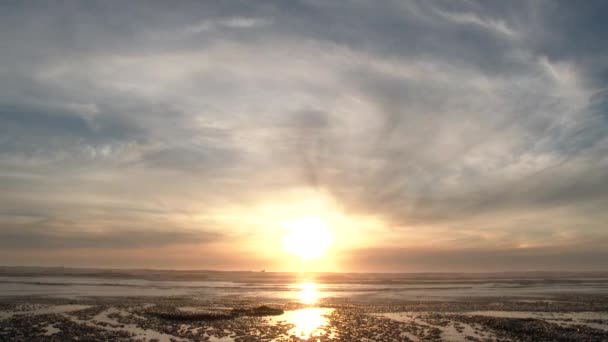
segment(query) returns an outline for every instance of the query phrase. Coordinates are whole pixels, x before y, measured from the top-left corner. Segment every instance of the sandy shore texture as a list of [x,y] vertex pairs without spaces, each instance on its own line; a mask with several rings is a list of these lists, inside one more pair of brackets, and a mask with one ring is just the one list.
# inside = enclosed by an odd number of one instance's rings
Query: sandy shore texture
[[218,341],[222,342],[243,341],[608,341],[608,299],[604,296],[564,296],[547,299],[494,298],[490,299],[472,298],[454,301],[402,302],[391,304],[348,303],[329,300],[310,305],[289,301],[265,301],[248,298],[229,297],[212,301],[188,297],[153,297],[56,299],[45,297],[5,298],[0,301],[0,341]]

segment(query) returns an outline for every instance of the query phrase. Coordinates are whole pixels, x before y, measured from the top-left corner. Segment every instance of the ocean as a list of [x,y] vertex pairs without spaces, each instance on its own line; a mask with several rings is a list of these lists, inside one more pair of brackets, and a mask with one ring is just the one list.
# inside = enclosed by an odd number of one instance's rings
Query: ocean
[[175,342],[202,341],[225,342],[258,341],[292,342],[357,341],[604,341],[608,340],[608,274],[595,272],[460,273],[381,274],[377,273],[312,273],[128,270],[0,267],[0,341],[146,341]]
[[601,273],[558,273],[540,272],[518,273],[476,273],[472,274],[452,273],[385,274],[371,273],[292,273],[192,271],[121,270],[68,269],[4,269],[4,275],[0,275],[0,296],[44,296],[74,298],[78,297],[165,296],[188,296],[210,298],[229,296],[274,299],[299,300],[303,292],[314,293],[318,300],[340,300],[356,302],[370,302],[426,300],[442,300],[477,297],[548,297],[561,294],[608,294],[608,275]]

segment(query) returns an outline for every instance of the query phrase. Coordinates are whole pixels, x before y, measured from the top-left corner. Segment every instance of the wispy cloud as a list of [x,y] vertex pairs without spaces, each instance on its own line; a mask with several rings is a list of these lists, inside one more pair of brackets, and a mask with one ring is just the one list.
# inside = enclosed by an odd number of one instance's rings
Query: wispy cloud
[[[489,264],[515,254],[517,260],[545,259],[544,268],[560,250],[571,252],[571,265],[586,265],[605,244],[608,196],[608,99],[608,45],[604,43],[608,24],[596,14],[606,12],[606,2],[592,0],[580,5],[562,1],[492,3],[472,1],[340,2],[192,2],[174,7],[160,3],[110,5],[103,2],[38,4],[25,2],[0,5],[0,193],[0,234],[17,241],[34,241],[40,249],[100,245],[125,249],[160,244],[212,243],[216,236],[233,236],[233,248],[240,248],[259,233],[241,221],[238,228],[217,215],[218,208],[237,204],[243,207],[290,189],[306,187],[331,195],[345,214],[372,216],[385,223],[388,236],[384,244],[348,246],[357,249],[387,249],[393,270],[406,269],[410,263],[393,250],[411,250],[411,242],[441,241],[442,250],[453,250],[465,260],[482,254]],[[535,253],[522,255],[516,246],[536,246]],[[467,248],[485,251],[468,253],[458,248],[466,242]],[[492,247],[503,254],[492,257]],[[69,229],[55,222],[70,222]]]
[[228,29],[250,29],[265,26],[270,24],[272,22],[270,20],[262,18],[240,17],[229,17],[231,18],[215,19],[216,20],[206,19],[201,21],[193,25],[187,27],[185,30],[188,33],[199,33],[217,29],[227,28]]

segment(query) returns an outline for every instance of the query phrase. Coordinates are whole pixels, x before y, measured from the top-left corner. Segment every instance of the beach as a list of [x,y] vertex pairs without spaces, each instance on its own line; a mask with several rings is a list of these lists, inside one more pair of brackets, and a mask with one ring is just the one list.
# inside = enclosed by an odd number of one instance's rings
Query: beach
[[0,341],[106,341],[425,341],[604,341],[608,339],[608,277],[598,273],[437,274],[310,274],[261,272],[149,271],[116,271],[48,269],[4,269],[0,278]]

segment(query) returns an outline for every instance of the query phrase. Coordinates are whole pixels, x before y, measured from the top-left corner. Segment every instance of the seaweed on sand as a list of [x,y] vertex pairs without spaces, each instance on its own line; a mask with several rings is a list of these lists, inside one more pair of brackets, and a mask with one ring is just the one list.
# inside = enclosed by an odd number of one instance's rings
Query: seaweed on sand
[[269,307],[265,305],[260,305],[262,306],[251,308],[247,308],[233,309],[229,311],[216,311],[208,310],[192,311],[188,312],[176,310],[175,308],[166,308],[149,310],[147,314],[161,319],[177,321],[215,320],[232,319],[241,316],[261,316],[280,315],[285,312],[281,309]]
[[284,313],[283,309],[269,307],[265,305],[262,305],[254,308],[244,309],[232,309],[232,313],[236,315],[251,316],[267,316],[280,315]]

